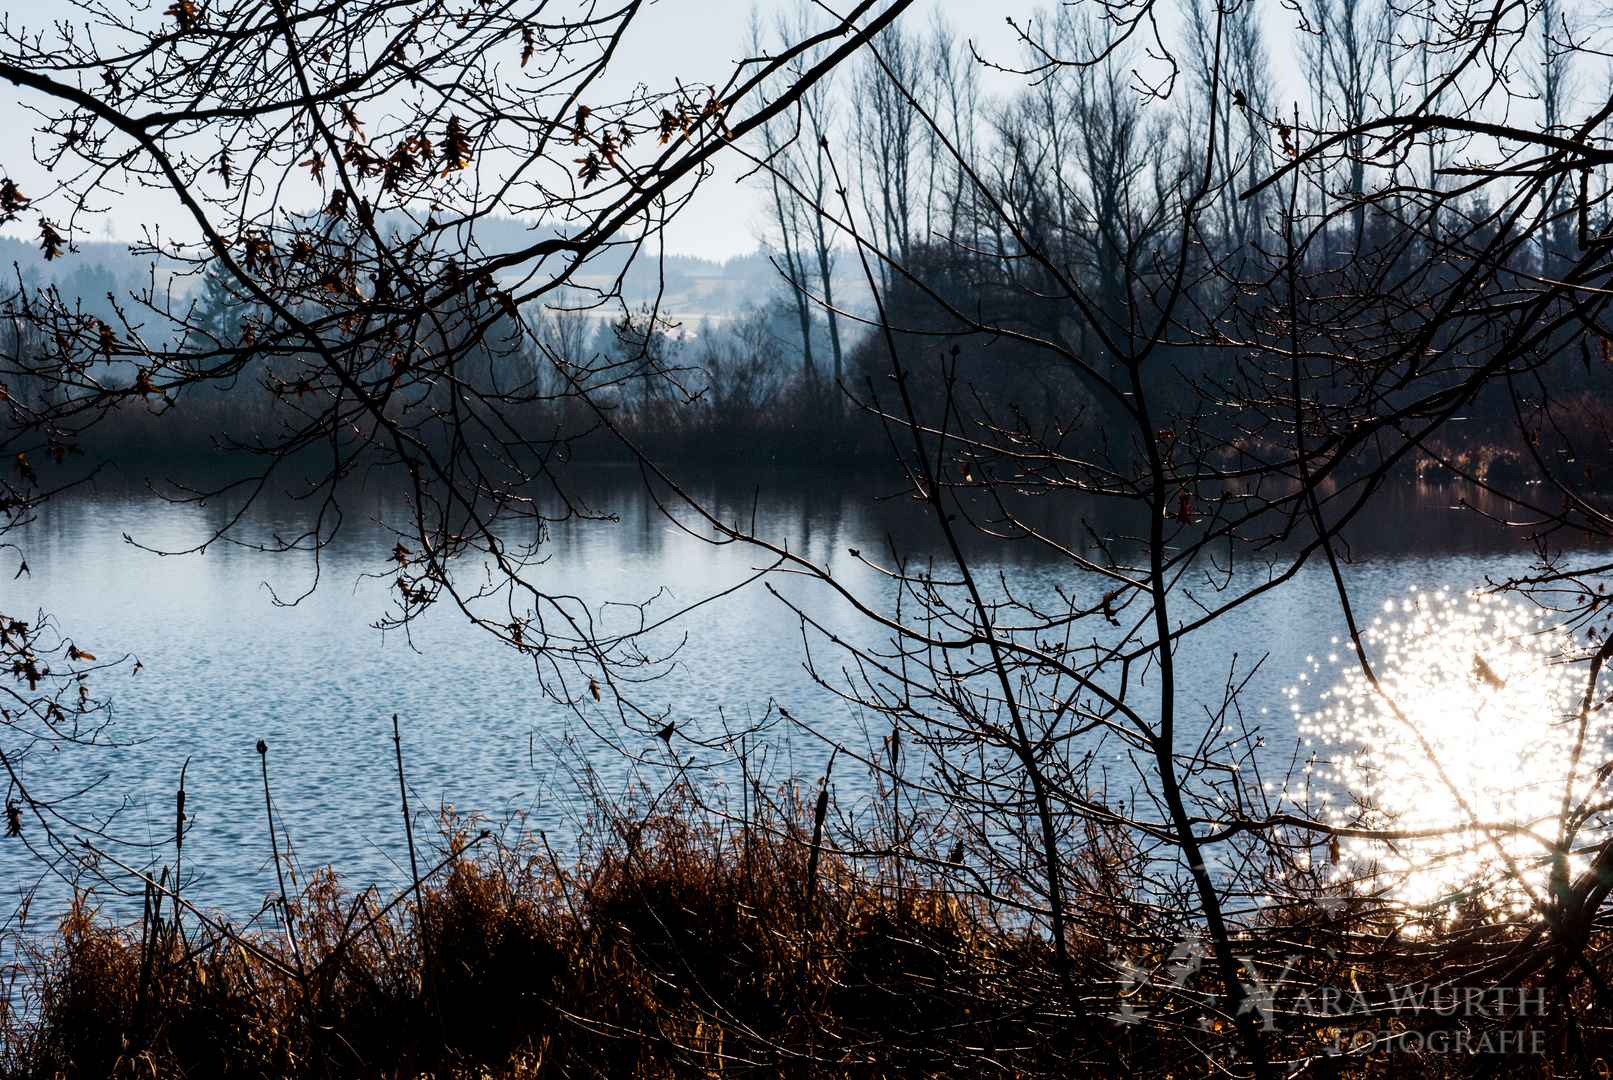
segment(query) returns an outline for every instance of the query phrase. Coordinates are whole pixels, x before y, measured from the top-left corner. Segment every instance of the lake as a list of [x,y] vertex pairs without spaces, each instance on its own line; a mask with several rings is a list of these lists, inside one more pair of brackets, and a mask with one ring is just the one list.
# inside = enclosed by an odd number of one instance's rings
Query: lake
[[[172,837],[175,789],[184,764],[192,826],[184,848],[191,899],[248,918],[276,888],[265,820],[257,740],[266,740],[276,807],[303,870],[332,863],[353,883],[396,887],[408,879],[391,724],[399,714],[412,804],[545,831],[563,847],[582,809],[566,767],[588,761],[611,793],[634,781],[629,754],[666,754],[660,742],[596,709],[585,724],[541,693],[530,662],[440,604],[404,633],[374,629],[392,601],[386,558],[395,539],[371,522],[398,513],[397,496],[380,490],[348,499],[344,529],[321,556],[319,587],[295,606],[277,606],[273,598],[297,596],[312,582],[312,560],[213,544],[202,554],[162,556],[128,542],[172,551],[205,539],[219,510],[163,504],[133,482],[62,498],[13,535],[31,571],[15,581],[16,552],[0,558],[1,610],[18,619],[47,611],[66,636],[103,660],[126,654],[136,659],[93,679],[93,691],[113,701],[111,745],[34,753],[22,767],[36,794],[57,797],[99,781],[77,805],[103,813],[121,806],[112,832],[127,840],[153,842]],[[800,623],[786,605],[756,584],[695,609],[656,635],[657,648],[678,653],[661,680],[640,687],[640,699],[675,718],[683,731],[711,741],[782,704],[840,742],[873,743],[854,710],[815,683],[804,667]],[[673,528],[629,473],[601,470],[586,479],[593,501],[619,520],[556,528],[543,581],[584,598],[606,621],[627,617],[609,604],[650,600],[656,613],[723,591],[755,574],[756,551],[708,545]],[[1245,696],[1245,714],[1259,721],[1280,774],[1300,736],[1295,714],[1309,715],[1337,673],[1342,620],[1326,564],[1316,563],[1283,588],[1221,623],[1183,654],[1184,685],[1221,686],[1230,654],[1267,659]],[[889,591],[847,548],[942,556],[923,519],[872,477],[781,474],[696,480],[695,489],[730,517],[755,515],[759,532],[783,541],[859,589]],[[1515,540],[1458,507],[1455,491],[1433,483],[1395,485],[1352,533],[1354,562],[1346,570],[1361,611],[1403,599],[1413,588],[1463,590],[1529,566]],[[981,574],[1047,593],[1069,579],[1068,567],[1044,553],[1013,545],[981,551]],[[799,736],[749,752],[770,755],[769,774],[817,780],[829,752],[827,744]],[[775,585],[840,633],[866,634],[853,613],[797,577]],[[14,840],[0,841],[0,886],[20,897],[40,871]],[[255,507],[248,534],[283,534],[302,525],[295,507]],[[867,778],[837,769],[837,799],[861,796]],[[35,910],[61,908],[60,883],[42,888]]]

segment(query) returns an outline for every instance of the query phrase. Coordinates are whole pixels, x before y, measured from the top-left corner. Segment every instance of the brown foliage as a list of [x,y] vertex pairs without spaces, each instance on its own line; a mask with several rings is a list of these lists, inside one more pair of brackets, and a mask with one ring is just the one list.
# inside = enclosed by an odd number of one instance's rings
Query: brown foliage
[[218,933],[160,916],[154,903],[141,924],[115,925],[82,895],[51,938],[25,947],[33,1008],[5,1013],[3,1075],[21,1077],[331,1076],[701,1076],[760,1069],[806,1075],[972,1074],[983,1055],[1033,1071],[1067,1020],[1026,1011],[1052,981],[1042,942],[992,926],[981,906],[908,874],[905,886],[856,877],[845,860],[827,855],[820,864],[818,896],[806,895],[807,849],[797,828],[739,830],[683,812],[619,823],[585,861],[563,871],[545,846],[532,843],[474,845],[461,833],[445,838],[457,854],[428,889],[425,926],[433,964],[427,972],[411,906],[384,908],[371,890],[352,895],[330,871],[316,875],[290,907],[305,966],[302,975],[285,937],[272,928]]

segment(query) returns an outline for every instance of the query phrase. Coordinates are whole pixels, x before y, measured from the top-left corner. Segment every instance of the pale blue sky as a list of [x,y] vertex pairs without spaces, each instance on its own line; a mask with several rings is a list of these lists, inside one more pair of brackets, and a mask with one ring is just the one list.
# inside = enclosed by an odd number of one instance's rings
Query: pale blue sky
[[[645,72],[639,79],[650,84],[669,84],[674,77],[720,83],[730,73],[733,60],[743,54],[753,9],[766,21],[783,4],[748,0],[659,0],[645,12],[647,33],[635,40],[631,61],[621,70]],[[754,251],[765,210],[757,185],[735,183],[742,170],[739,162],[730,159],[668,231],[668,251],[720,259]],[[1011,14],[1018,22],[1047,5],[1045,0],[921,0],[903,17],[914,30],[927,30],[936,12],[941,13],[962,39],[974,41],[983,54],[1011,61],[1019,54],[1005,18]]]
[[[674,81],[722,83],[745,48],[754,9],[766,23],[781,5],[777,0],[656,0],[644,10],[612,68],[623,79],[623,91],[640,82],[655,88],[670,87]],[[739,183],[743,162],[732,154],[671,228],[667,237],[668,251],[719,259],[755,251],[762,212],[760,192],[754,183]],[[936,9],[941,11],[962,37],[977,41],[983,49],[1007,56],[1014,52],[1012,35],[1003,18],[1010,13],[1021,19],[1040,5],[1040,0],[1010,0],[1004,5],[957,0],[923,0],[907,17],[910,26],[927,27]],[[138,239],[143,226],[161,222],[174,234],[189,235],[185,216],[171,197],[136,189],[119,198],[103,217],[81,220],[76,239]],[[32,159],[28,149],[36,117],[22,106],[28,98],[8,83],[0,94],[0,145],[15,148],[0,158],[0,165],[42,209],[53,181]],[[75,9],[63,0],[44,0],[25,9],[12,8],[7,16],[13,28],[42,25],[55,18],[73,19]],[[7,227],[4,233],[34,238],[38,227],[31,218]],[[53,206],[47,212],[60,221],[64,211]]]
[[[638,82],[659,90],[676,81],[722,84],[744,51],[754,10],[766,24],[791,0],[655,0],[645,8],[611,68],[623,94]],[[745,162],[731,153],[666,234],[667,251],[719,259],[754,251],[763,222],[764,204],[758,184],[739,182]],[[1012,65],[1022,55],[1005,18],[1011,16],[1021,25],[1050,6],[1048,0],[919,0],[903,19],[915,32],[925,32],[938,13],[986,58]],[[136,239],[145,225],[161,223],[186,238],[193,233],[173,199],[156,192],[135,190],[119,198],[104,216],[81,221],[77,239]],[[47,194],[52,182],[32,160],[26,148],[34,118],[22,107],[20,92],[9,86],[0,95],[0,147],[14,147],[9,153],[0,149],[0,166],[35,198]],[[1278,0],[1249,0],[1259,5],[1267,24],[1269,57],[1279,98],[1292,94],[1307,97],[1294,55],[1292,32],[1294,17]],[[38,0],[23,9],[14,8],[6,15],[13,27],[71,14],[67,0]],[[988,94],[1005,92],[1024,79],[986,71],[981,83]],[[1161,0],[1156,12],[1169,36],[1181,9],[1176,0]],[[8,227],[6,233],[34,238],[38,223],[31,219]],[[48,212],[59,220],[62,214],[53,206]]]

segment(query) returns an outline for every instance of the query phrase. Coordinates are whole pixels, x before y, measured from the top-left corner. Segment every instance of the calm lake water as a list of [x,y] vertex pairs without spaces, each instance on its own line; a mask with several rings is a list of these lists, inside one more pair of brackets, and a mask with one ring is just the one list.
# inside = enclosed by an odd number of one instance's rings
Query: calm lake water
[[[271,595],[296,595],[311,581],[307,556],[269,556],[219,544],[198,555],[161,557],[125,541],[173,550],[205,537],[214,511],[164,505],[134,485],[62,499],[15,535],[32,573],[14,581],[15,552],[0,557],[0,610],[17,618],[50,612],[65,635],[103,660],[126,653],[140,660],[95,678],[94,691],[114,702],[113,746],[34,755],[24,768],[36,794],[60,795],[100,780],[86,806],[124,806],[114,831],[134,841],[172,837],[174,792],[184,762],[193,824],[184,850],[193,899],[248,917],[275,888],[255,743],[267,740],[276,805],[303,869],[332,863],[355,884],[398,885],[407,878],[390,718],[399,713],[414,804],[509,819],[564,839],[579,803],[548,745],[572,736],[576,760],[592,761],[612,791],[631,781],[626,759],[540,693],[530,663],[445,608],[430,611],[407,637],[372,628],[390,604],[384,561],[393,541],[366,518],[395,515],[399,505],[380,493],[350,500],[345,530],[324,554],[320,588],[295,607],[277,607]],[[776,701],[843,741],[864,742],[860,718],[808,677],[797,619],[782,602],[755,586],[695,610],[660,637],[663,648],[686,638],[675,669],[641,696],[704,735],[761,715]],[[759,560],[753,550],[705,545],[673,530],[628,474],[591,478],[594,504],[616,511],[619,521],[556,530],[544,580],[599,605],[645,600],[664,588],[665,608],[715,593],[748,577]],[[1462,590],[1528,566],[1526,554],[1455,506],[1456,494],[1436,485],[1395,487],[1356,533],[1350,580],[1364,611],[1423,587]],[[1285,695],[1301,671],[1326,684],[1342,620],[1324,563],[1200,639],[1184,660],[1189,678],[1219,688],[1231,653],[1268,658],[1244,702],[1285,766],[1298,734],[1291,709],[1315,705],[1315,694]],[[709,481],[702,492],[735,516],[755,513],[759,529],[864,588],[876,583],[846,549],[888,550],[889,536],[908,551],[940,553],[920,518],[874,498],[882,488],[869,478],[782,475]],[[977,568],[1048,593],[1069,576],[1062,564],[1028,549],[1009,546]],[[799,737],[771,750],[774,775],[819,776],[828,747]],[[778,583],[835,629],[859,634],[853,615],[800,579]],[[38,878],[38,868],[13,841],[0,841],[0,887],[16,896]],[[656,753],[661,745],[600,713],[595,723],[634,752]],[[294,529],[298,516],[263,508],[248,523],[260,535]],[[857,776],[839,775],[838,798],[856,797]],[[47,886],[36,905],[59,908],[60,886]]]

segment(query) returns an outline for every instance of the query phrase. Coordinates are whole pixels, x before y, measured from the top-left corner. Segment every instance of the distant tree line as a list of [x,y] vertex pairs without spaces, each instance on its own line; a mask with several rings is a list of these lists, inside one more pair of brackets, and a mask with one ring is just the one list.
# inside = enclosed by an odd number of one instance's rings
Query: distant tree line
[[[768,217],[761,240],[776,276],[773,300],[694,323],[659,304],[654,273],[634,269],[643,299],[621,304],[614,290],[582,289],[490,315],[501,324],[478,341],[491,379],[533,389],[531,424],[552,427],[569,406],[563,365],[589,369],[585,385],[659,454],[801,464],[871,460],[883,452],[877,424],[849,404],[883,367],[869,288],[882,294],[883,316],[906,348],[946,347],[990,327],[953,374],[981,400],[1037,426],[1113,422],[1113,404],[1083,374],[1029,342],[1056,341],[1103,369],[1140,333],[1137,302],[1174,269],[1172,238],[1191,233],[1182,271],[1191,285],[1166,317],[1172,332],[1157,343],[1190,380],[1228,377],[1251,322],[1280,297],[1278,211],[1291,202],[1298,271],[1315,297],[1352,293],[1340,313],[1370,303],[1407,304],[1410,293],[1461,279],[1468,245],[1500,219],[1486,186],[1454,183],[1461,139],[1430,138],[1394,151],[1393,161],[1367,153],[1366,115],[1438,80],[1446,60],[1423,12],[1321,1],[1296,9],[1300,26],[1276,47],[1292,50],[1307,78],[1308,99],[1278,108],[1265,25],[1252,4],[1225,16],[1197,0],[1185,6],[1168,66],[1149,68],[1135,39],[1092,11],[1062,7],[1024,32],[1019,57],[993,59],[1037,74],[1024,89],[994,96],[982,91],[980,65],[946,23],[886,29],[879,50],[816,81],[793,110],[770,117],[751,144]],[[173,299],[101,266],[79,266],[58,281],[57,303],[107,327],[133,315],[149,348],[232,347],[257,316],[222,266],[198,267]],[[240,373],[175,394],[164,432],[128,416],[101,429],[102,448],[209,454],[212,440],[254,434],[278,391],[274,377]],[[1571,261],[1576,232],[1606,227],[1605,173],[1590,171],[1586,201],[1559,184],[1536,238],[1507,254],[1515,274],[1552,274]],[[1525,469],[1505,434],[1513,417],[1508,394],[1488,386],[1436,441],[1481,475]],[[1548,128],[1559,127],[1584,56],[1536,28],[1516,46],[1531,56],[1527,87]],[[1587,416],[1612,370],[1600,362],[1555,374],[1558,398],[1576,398]],[[1285,193],[1259,182],[1317,132],[1350,132],[1308,152],[1304,183]],[[799,5],[750,30],[754,49],[813,30],[813,9]],[[560,427],[569,449],[584,456],[620,457],[620,447],[582,437],[594,424],[574,411]],[[1090,302],[1070,308],[1057,279],[1078,283]],[[866,282],[852,255],[862,243],[873,253]],[[14,328],[12,351],[46,346]],[[1199,177],[1212,181],[1191,204],[1184,196]],[[1426,102],[1433,109],[1457,89],[1447,87]],[[519,229],[485,250],[521,241]],[[1091,62],[1050,62],[1078,52]]]
[[[1150,55],[1132,21],[1111,17],[1105,5],[1059,7],[1026,24],[1019,57],[987,59],[1031,74],[1024,89],[993,97],[981,91],[979,62],[944,22],[888,28],[872,51],[771,123],[758,150],[772,198],[767,243],[789,284],[806,341],[801,370],[810,379],[831,351],[834,376],[857,398],[868,375],[885,371],[880,337],[837,311],[846,261],[860,248],[882,303],[878,318],[913,352],[970,343],[951,376],[996,415],[1040,429],[1080,423],[1084,438],[1116,424],[1118,403],[1087,372],[1118,372],[1128,352],[1144,343],[1182,377],[1169,407],[1181,407],[1205,386],[1238,377],[1239,359],[1293,331],[1303,352],[1336,357],[1355,349],[1370,314],[1378,331],[1430,312],[1430,301],[1484,271],[1506,290],[1561,276],[1610,221],[1605,167],[1560,177],[1524,202],[1463,162],[1487,137],[1472,123],[1380,139],[1401,129],[1376,118],[1415,108],[1438,114],[1467,93],[1437,9],[1321,1],[1296,5],[1293,33],[1274,42],[1257,4],[1217,7],[1192,0],[1166,45]],[[1503,99],[1560,133],[1595,60],[1573,44],[1582,31],[1557,4],[1507,30],[1509,54],[1521,65],[1518,90],[1486,90],[1461,110],[1475,115]],[[1513,439],[1514,396],[1495,381],[1474,390],[1460,420],[1430,437],[1440,452],[1407,463],[1422,468],[1447,455],[1478,474],[1521,479],[1528,467]],[[1582,328],[1566,327],[1544,343],[1562,423],[1573,425],[1609,390],[1613,367],[1594,340],[1595,363],[1580,362]],[[1428,347],[1482,355],[1496,328],[1482,320],[1441,322]],[[1306,79],[1301,100],[1283,100],[1267,56],[1274,47],[1291,54]],[[1274,326],[1267,312],[1303,303],[1305,327]],[[812,22],[804,5],[776,22],[777,36]],[[1168,307],[1154,302],[1163,281],[1183,281]]]

